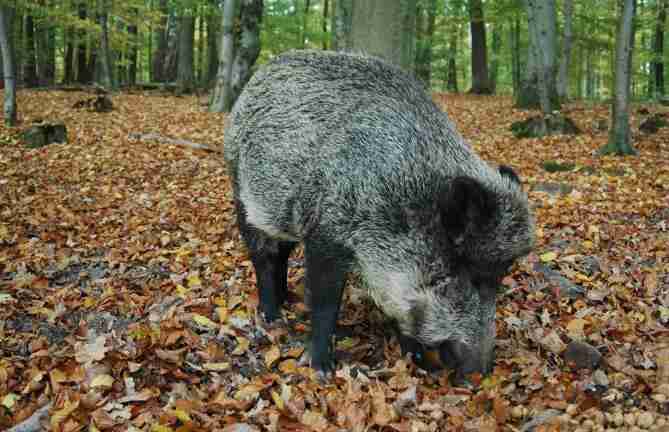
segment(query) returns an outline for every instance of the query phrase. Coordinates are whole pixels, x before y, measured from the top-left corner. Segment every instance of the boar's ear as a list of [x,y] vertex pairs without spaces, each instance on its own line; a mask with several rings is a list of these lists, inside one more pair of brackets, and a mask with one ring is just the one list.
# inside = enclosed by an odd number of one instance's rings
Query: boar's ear
[[519,177],[515,171],[510,167],[505,165],[500,165],[498,168],[499,173],[504,177],[506,177],[510,179],[516,183],[520,185],[521,181]]
[[441,214],[444,225],[448,233],[456,243],[461,243],[464,239],[464,235],[468,232],[480,230],[492,218],[496,207],[495,196],[479,182],[473,178],[461,176],[454,179],[451,183],[449,192],[441,204]]

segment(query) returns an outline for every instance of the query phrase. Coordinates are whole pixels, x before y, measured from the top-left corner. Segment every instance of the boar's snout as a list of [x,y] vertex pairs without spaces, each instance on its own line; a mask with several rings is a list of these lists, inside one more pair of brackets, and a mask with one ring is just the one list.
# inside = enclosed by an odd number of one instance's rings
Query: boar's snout
[[455,382],[460,383],[465,382],[468,375],[478,372],[485,376],[492,372],[494,360],[494,346],[490,349],[484,349],[484,346],[472,346],[459,341],[446,341],[440,345],[439,351],[441,360],[448,368],[456,371]]

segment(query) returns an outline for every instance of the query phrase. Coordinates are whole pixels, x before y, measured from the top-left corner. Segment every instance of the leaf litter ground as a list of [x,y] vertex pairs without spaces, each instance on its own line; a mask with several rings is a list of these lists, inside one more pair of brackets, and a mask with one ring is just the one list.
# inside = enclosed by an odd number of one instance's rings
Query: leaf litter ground
[[[669,128],[649,136],[637,130],[647,111],[634,107],[633,120],[638,157],[598,158],[595,153],[608,137],[599,125],[609,116],[605,106],[575,103],[565,109],[584,134],[517,141],[509,131],[509,125],[530,115],[513,109],[508,97],[434,96],[486,161],[512,165],[523,176],[537,220],[537,248],[504,279],[498,305],[497,358],[493,375],[477,381],[475,390],[450,386],[447,372],[427,374],[402,357],[381,313],[364,298],[353,279],[339,323],[336,379],[322,386],[301,361],[309,329],[308,311],[304,305],[302,253],[291,258],[289,272],[291,295],[283,323],[269,327],[257,325],[255,276],[236,229],[229,182],[221,154],[132,139],[138,133],[152,133],[222,148],[225,115],[205,113],[198,99],[143,93],[113,95],[114,111],[102,114],[70,108],[86,93],[21,91],[18,98],[23,128],[38,120],[66,122],[70,142],[29,151],[16,140],[18,129],[1,129],[0,152],[0,430],[23,422],[47,402],[51,404],[45,420],[54,431],[97,430],[197,431],[202,430],[430,431],[445,430],[668,430],[669,401]],[[569,166],[566,171],[546,172],[546,162]]]

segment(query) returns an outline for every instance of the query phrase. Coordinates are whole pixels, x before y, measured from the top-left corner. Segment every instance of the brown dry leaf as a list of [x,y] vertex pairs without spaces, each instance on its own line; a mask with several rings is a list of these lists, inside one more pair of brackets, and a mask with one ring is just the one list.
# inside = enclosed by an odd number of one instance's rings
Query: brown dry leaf
[[182,349],[174,350],[170,350],[156,349],[155,352],[158,357],[163,360],[179,365],[183,362],[183,355],[186,350],[185,348]]
[[296,360],[294,359],[288,359],[283,361],[279,364],[278,368],[282,373],[287,374],[296,374],[298,371],[298,366],[299,366]]
[[250,341],[246,338],[241,336],[239,336],[235,339],[237,340],[237,345],[231,354],[236,355],[241,355],[248,351],[250,345]]
[[266,352],[265,353],[264,359],[265,361],[265,365],[269,368],[271,368],[275,362],[279,360],[281,356],[281,354],[280,350],[278,346],[274,345]]
[[106,353],[111,349],[105,346],[107,338],[102,335],[96,337],[94,341],[86,343],[82,342],[78,342],[75,346],[75,359],[81,364],[87,363],[104,360]]
[[372,402],[372,409],[373,415],[372,422],[377,425],[381,426],[385,426],[397,420],[398,415],[393,406],[387,403],[386,398],[387,391],[384,391],[380,386],[370,390]]
[[329,424],[325,418],[321,413],[314,411],[310,410],[306,410],[302,416],[301,421],[304,425],[306,425],[310,427],[316,431],[325,431],[329,426]]
[[576,318],[572,320],[567,324],[567,330],[569,335],[571,339],[581,341],[585,339],[584,328],[587,323],[584,319]]

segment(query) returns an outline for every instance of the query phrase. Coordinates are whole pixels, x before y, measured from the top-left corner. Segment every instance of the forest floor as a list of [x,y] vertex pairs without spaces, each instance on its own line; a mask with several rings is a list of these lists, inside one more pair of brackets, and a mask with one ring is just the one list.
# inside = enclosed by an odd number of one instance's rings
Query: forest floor
[[[255,276],[236,229],[229,181],[221,154],[135,138],[137,133],[184,139],[222,149],[225,115],[206,113],[201,99],[145,93],[111,95],[115,110],[104,114],[71,107],[89,93],[51,91],[19,91],[20,128],[0,128],[0,430],[38,418],[32,414],[41,406],[51,430],[246,431],[352,430],[417,431],[466,430],[478,431],[633,430],[669,430],[669,127],[651,135],[640,132],[638,126],[650,114],[669,110],[655,105],[635,106],[632,113],[637,157],[598,157],[595,152],[606,140],[607,106],[575,102],[565,108],[583,134],[517,141],[508,130],[511,123],[530,114],[513,108],[507,97],[434,96],[486,161],[514,166],[528,189],[537,222],[536,250],[514,266],[497,303],[497,356],[493,375],[477,381],[474,389],[449,385],[448,371],[427,374],[402,357],[394,335],[384,332],[384,316],[354,289],[349,290],[340,320],[337,378],[322,386],[300,362],[310,325],[303,302],[303,264],[300,252],[290,259],[291,304],[285,308],[285,323],[271,328],[257,326]],[[29,150],[17,139],[18,132],[38,120],[65,122],[70,142]]]

